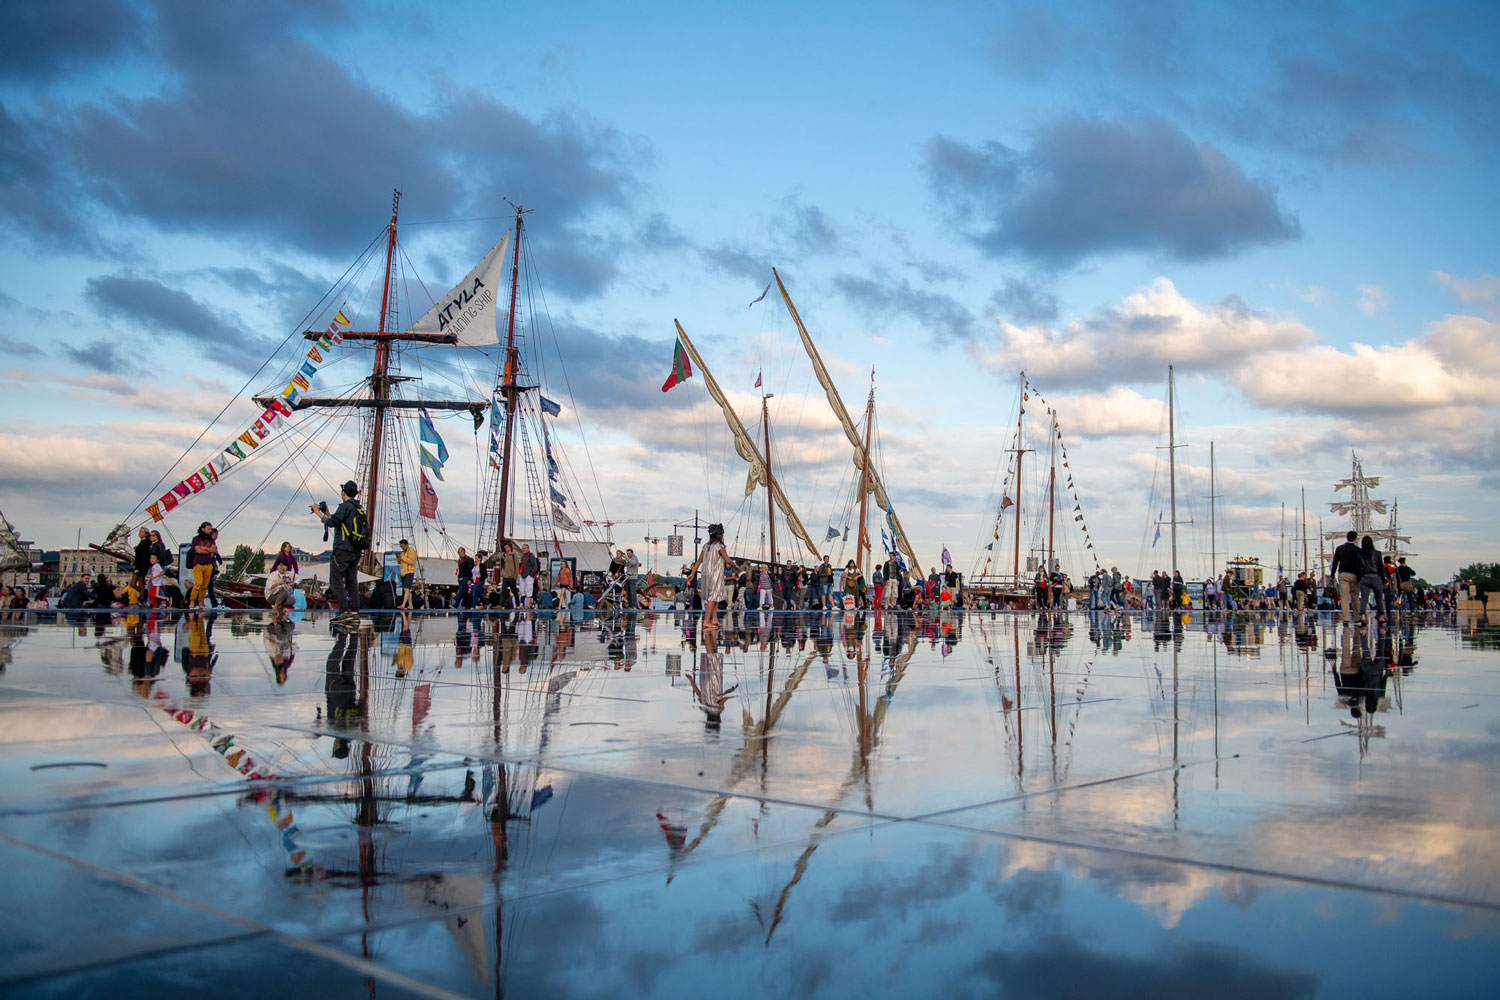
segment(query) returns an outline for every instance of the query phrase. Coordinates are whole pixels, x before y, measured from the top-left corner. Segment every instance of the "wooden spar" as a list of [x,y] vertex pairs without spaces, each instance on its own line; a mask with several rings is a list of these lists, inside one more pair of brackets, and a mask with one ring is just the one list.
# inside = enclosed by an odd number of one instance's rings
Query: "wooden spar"
[[765,449],[764,459],[767,478],[766,493],[770,563],[774,566],[777,562],[777,553],[774,518],[775,504],[770,485],[773,478],[771,466],[771,450],[769,434],[768,401],[774,394],[762,394],[763,426]]
[[[860,448],[861,441],[838,392],[777,270],[773,267],[773,276],[787,309],[799,331],[799,335],[829,402],[853,447]],[[895,534],[894,544],[905,551],[911,562],[911,569],[915,576],[922,577],[920,563],[888,496],[880,476],[872,471],[867,471],[876,493],[877,503],[886,511]]]
[[506,521],[511,468],[513,428],[516,408],[517,352],[515,346],[515,313],[517,298],[519,267],[519,252],[522,240],[523,208],[518,205],[516,209],[515,240],[513,251],[513,268],[507,341],[501,390],[506,407],[504,439],[500,474],[501,478],[497,522],[497,557],[507,538]]
[[858,574],[863,571],[863,554],[868,543],[866,520],[869,490],[869,455],[873,413],[874,389],[872,385],[868,399],[863,453],[859,477],[860,512],[859,519],[859,530],[857,534],[856,570]]
[[751,478],[747,484],[745,495],[750,495],[762,475],[776,503],[786,517],[789,529],[807,548],[814,560],[819,559],[819,552],[778,482],[768,473],[768,465],[706,365],[679,321],[674,320],[678,338],[693,364],[697,365],[709,394],[720,407],[734,437],[736,453],[751,466]]
[[[376,513],[380,484],[380,467],[386,407],[377,402],[373,408],[373,416],[370,458],[364,504],[367,521],[372,530],[376,522]],[[398,190],[393,193],[392,215],[388,226],[387,257],[378,328],[380,334],[386,333],[400,197],[402,193]],[[378,401],[389,397],[390,381],[388,376],[390,352],[390,340],[381,338],[377,344],[372,374],[369,380],[372,398]]]

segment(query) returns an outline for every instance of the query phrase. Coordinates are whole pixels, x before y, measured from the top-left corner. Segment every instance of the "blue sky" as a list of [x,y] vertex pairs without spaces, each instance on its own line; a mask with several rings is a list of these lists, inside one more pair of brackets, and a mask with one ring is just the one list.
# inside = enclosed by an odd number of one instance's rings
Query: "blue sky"
[[[589,515],[660,520],[616,533],[625,542],[700,508],[728,521],[747,549],[758,545],[759,500],[740,498],[743,471],[697,382],[660,394],[679,317],[751,422],[755,370],[765,368],[788,493],[813,532],[847,521],[849,461],[779,302],[745,308],[779,267],[852,408],[859,408],[869,366],[877,370],[882,462],[904,522],[928,560],[946,543],[965,567],[988,539],[1019,367],[1057,408],[1097,552],[1140,572],[1166,561],[1146,545],[1166,362],[1178,365],[1182,459],[1201,473],[1214,440],[1220,473],[1219,547],[1275,561],[1281,501],[1324,511],[1353,446],[1400,504],[1423,573],[1435,579],[1485,553],[1500,450],[1495,165],[1500,108],[1500,18],[1489,5],[935,4],[760,5],[733,9],[674,4],[453,5],[329,3],[14,3],[2,13],[0,348],[7,377],[0,506],[26,536],[53,545],[108,531],[228,403],[232,421],[251,411],[234,393],[385,223],[391,188],[403,188],[403,241],[414,273],[434,294],[454,282],[503,231],[507,197],[534,208],[529,236],[573,394],[561,443],[576,468],[597,470]],[[271,493],[234,521],[236,540],[317,540],[304,522],[272,523],[287,495]],[[450,532],[473,522],[475,453],[458,423],[443,423],[467,462],[441,491]],[[268,387],[291,356],[284,351],[250,388]],[[235,504],[230,496],[194,501],[212,518]],[[330,460],[353,465],[353,443],[334,447]],[[1195,537],[1188,572],[1208,568]]]

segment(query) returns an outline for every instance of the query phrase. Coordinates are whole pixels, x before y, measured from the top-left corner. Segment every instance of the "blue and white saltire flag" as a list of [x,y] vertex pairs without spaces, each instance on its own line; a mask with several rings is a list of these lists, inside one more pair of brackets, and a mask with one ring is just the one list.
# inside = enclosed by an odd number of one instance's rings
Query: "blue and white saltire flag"
[[550,446],[550,438],[545,432],[544,426],[544,442],[548,473],[549,480],[556,481],[559,475],[559,468],[557,463],[553,456]]
[[1161,515],[1160,513],[1156,526],[1156,530],[1152,542],[1152,548],[1154,548],[1161,536]]
[[899,551],[893,554],[899,567],[904,573],[907,569],[907,565]]
[[554,487],[549,487],[550,495],[552,502],[561,505],[567,505],[567,497]]
[[836,528],[831,526],[827,529],[827,533],[825,537],[825,541],[830,541],[838,539],[840,535],[840,531]]
[[884,527],[881,530],[882,536],[883,550],[887,552],[891,551],[891,547],[889,538]]
[[540,403],[540,407],[543,413],[556,417],[560,415],[560,405],[544,396],[539,396]]
[[449,452],[437,431],[425,407],[419,409],[420,421],[420,438],[423,442],[435,445],[437,449],[437,456],[438,468],[449,459]]
[[421,465],[432,470],[435,477],[441,481],[445,479],[442,474],[442,463],[438,461],[436,457],[432,455],[424,448],[419,447],[420,459]]
[[492,398],[490,413],[489,463],[492,467],[499,468],[502,449],[503,435],[502,425],[503,415],[497,400]]

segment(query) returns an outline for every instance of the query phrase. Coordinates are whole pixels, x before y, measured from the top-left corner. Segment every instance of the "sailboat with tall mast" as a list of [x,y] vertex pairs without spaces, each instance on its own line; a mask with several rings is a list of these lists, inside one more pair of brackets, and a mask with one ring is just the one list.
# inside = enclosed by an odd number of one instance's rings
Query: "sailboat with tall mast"
[[817,545],[811,538],[779,482],[772,473],[769,457],[770,451],[769,419],[766,396],[762,396],[763,435],[767,451],[763,456],[679,320],[673,319],[679,341],[703,377],[707,392],[721,410],[733,436],[736,453],[749,465],[744,492],[747,497],[763,486],[767,493],[767,515],[770,520],[771,544],[771,562],[776,562],[774,523],[774,509],[780,509],[790,529],[814,561],[822,558]]

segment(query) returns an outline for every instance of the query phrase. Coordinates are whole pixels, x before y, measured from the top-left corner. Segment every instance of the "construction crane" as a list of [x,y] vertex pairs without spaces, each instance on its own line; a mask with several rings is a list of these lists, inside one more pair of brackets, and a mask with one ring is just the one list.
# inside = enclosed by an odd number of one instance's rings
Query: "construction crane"
[[[585,525],[605,527],[606,532],[606,544],[613,547],[612,527],[616,525],[633,524],[640,524],[649,525],[668,522],[670,517],[660,517],[656,518],[622,519],[609,519],[596,521],[590,520],[582,521]],[[654,571],[657,562],[656,549],[662,538],[658,536],[647,535],[642,538],[643,543],[651,544],[653,548],[652,552],[651,567]]]

